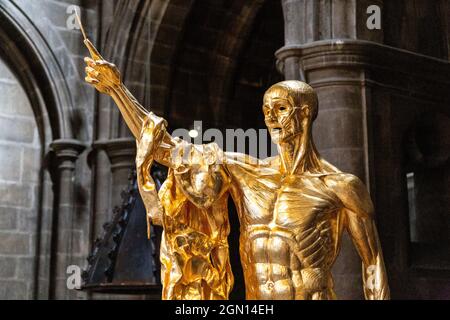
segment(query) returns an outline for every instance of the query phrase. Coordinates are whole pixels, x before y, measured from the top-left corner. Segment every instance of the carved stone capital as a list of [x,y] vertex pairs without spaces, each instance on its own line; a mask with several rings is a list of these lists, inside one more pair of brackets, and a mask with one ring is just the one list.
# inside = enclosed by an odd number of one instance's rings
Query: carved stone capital
[[60,139],[55,141],[51,143],[50,148],[54,153],[57,164],[59,170],[68,169],[75,169],[75,163],[79,156],[86,148],[84,144],[77,140],[71,139]]
[[117,138],[119,139],[105,140],[98,141],[94,144],[94,148],[102,149],[106,152],[111,163],[111,171],[115,172],[114,171],[122,169],[129,169],[133,168],[135,164],[136,146],[136,142],[134,138]]

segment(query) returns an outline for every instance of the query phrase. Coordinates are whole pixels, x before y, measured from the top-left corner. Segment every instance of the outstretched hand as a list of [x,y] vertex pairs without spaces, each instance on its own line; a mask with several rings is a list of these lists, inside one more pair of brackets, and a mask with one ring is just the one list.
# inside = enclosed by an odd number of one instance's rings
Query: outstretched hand
[[91,57],[86,57],[84,60],[87,65],[85,69],[86,73],[85,81],[90,84],[94,86],[99,92],[110,95],[113,91],[115,87],[119,86],[121,83],[121,78],[120,73],[117,67],[113,64],[103,59],[103,58],[98,51],[89,40],[86,39],[84,42],[89,50]]

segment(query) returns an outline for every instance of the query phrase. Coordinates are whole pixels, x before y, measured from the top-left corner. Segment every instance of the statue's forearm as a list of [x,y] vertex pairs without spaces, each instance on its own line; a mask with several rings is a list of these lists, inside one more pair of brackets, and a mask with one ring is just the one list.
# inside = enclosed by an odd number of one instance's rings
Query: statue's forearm
[[[110,94],[117,105],[127,125],[135,138],[139,141],[141,138],[141,134],[144,123],[149,116],[149,112],[143,108],[141,104],[136,99],[123,84],[121,84],[114,87]],[[172,137],[164,129],[164,135],[162,141],[163,146],[159,146],[153,155],[156,161],[168,167],[173,167],[173,164],[171,163],[172,151],[174,144]]]
[[378,300],[389,299],[390,295],[387,277],[384,264],[381,246],[375,223],[374,209],[368,191],[362,182],[356,176],[346,175],[345,178],[339,181],[336,187],[337,193],[344,206],[345,224],[361,258],[363,263],[362,278],[363,276],[365,298],[371,300]]
[[112,92],[111,91],[111,96],[117,105],[127,125],[132,133],[136,139],[139,139],[142,127],[148,113],[128,90],[123,84],[119,84],[121,85],[116,86]]
[[383,300],[390,299],[390,294],[383,256],[379,239],[375,224],[372,219],[361,219],[362,224],[361,233],[365,235],[359,239],[359,250],[362,255],[363,264],[363,268],[362,272],[364,285],[364,293],[367,300]]
[[364,292],[366,300],[386,300],[390,299],[390,292],[387,279],[383,258],[381,253],[374,259],[372,264],[363,263],[363,271]]

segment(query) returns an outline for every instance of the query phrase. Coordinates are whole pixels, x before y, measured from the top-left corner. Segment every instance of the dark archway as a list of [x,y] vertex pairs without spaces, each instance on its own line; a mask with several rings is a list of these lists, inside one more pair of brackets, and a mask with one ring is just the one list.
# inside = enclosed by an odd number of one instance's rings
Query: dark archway
[[[195,120],[202,120],[204,131],[210,128],[216,128],[223,131],[227,128],[265,128],[261,110],[261,102],[264,91],[272,84],[283,79],[276,69],[274,52],[284,44],[284,22],[281,4],[278,0],[227,1],[223,2],[210,0],[189,2],[189,6],[181,8],[169,3],[159,25],[151,56],[152,76],[152,102],[162,105],[152,105],[152,110],[164,116],[169,122],[170,128],[190,128]],[[233,272],[235,276],[235,286],[230,299],[244,299],[245,289],[239,255],[239,221],[232,201],[229,201],[231,230],[229,241]],[[170,31],[177,33],[177,37],[170,43],[160,43],[161,39],[167,40]],[[181,30],[174,29],[176,24]]]

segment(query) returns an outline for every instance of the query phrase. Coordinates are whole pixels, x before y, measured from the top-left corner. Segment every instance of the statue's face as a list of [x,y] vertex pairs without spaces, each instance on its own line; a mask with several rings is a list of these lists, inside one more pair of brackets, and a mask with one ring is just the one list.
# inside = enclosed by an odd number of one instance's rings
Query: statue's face
[[265,122],[270,134],[272,141],[276,144],[287,142],[302,133],[302,129],[301,122],[302,122],[300,108],[294,105],[293,99],[289,96],[288,92],[279,89],[271,91],[265,93],[263,104],[263,110],[265,118]]

